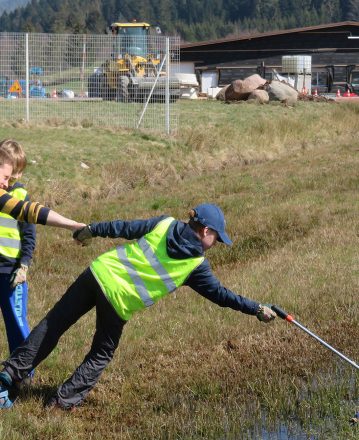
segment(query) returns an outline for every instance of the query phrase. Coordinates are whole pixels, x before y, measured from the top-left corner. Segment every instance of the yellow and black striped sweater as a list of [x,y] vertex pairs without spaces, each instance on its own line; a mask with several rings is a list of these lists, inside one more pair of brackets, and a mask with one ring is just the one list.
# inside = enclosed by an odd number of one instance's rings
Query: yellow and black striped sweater
[[45,207],[37,202],[21,201],[15,198],[8,194],[6,190],[0,189],[0,211],[5,213],[11,216],[19,221],[30,223],[39,224],[45,225],[47,220],[48,214],[50,209]]

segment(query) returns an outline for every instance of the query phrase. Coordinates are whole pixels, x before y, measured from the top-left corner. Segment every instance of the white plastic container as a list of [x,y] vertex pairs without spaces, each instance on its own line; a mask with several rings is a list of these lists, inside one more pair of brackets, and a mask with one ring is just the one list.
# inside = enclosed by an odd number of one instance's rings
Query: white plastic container
[[204,93],[208,93],[208,89],[213,87],[217,87],[218,85],[218,72],[217,70],[215,71],[203,71],[201,75],[201,92]]
[[290,74],[311,74],[311,65],[312,57],[309,55],[290,55],[282,57],[282,72]]

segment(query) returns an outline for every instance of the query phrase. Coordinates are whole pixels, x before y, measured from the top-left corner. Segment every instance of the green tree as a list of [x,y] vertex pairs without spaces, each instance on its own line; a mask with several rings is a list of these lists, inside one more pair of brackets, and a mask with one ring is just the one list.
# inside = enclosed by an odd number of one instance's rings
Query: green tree
[[[103,33],[107,26],[116,21],[129,21],[135,18],[140,21],[147,21],[153,25],[159,25],[165,33],[180,34],[184,40],[190,41],[223,37],[234,32],[271,30],[339,21],[344,19],[358,20],[358,0],[176,0],[138,0],[134,2],[130,0],[44,0],[32,0],[23,7],[0,17],[0,30],[14,32],[33,31],[63,33]],[[12,0],[15,2],[24,0]]]
[[346,15],[349,20],[358,21],[359,21],[359,0],[349,0],[348,3],[347,13]]

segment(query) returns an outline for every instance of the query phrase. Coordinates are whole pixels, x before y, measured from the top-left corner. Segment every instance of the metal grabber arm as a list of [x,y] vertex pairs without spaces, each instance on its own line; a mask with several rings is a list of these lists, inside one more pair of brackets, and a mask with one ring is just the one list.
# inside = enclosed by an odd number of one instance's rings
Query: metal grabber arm
[[294,317],[284,311],[276,305],[272,305],[271,308],[279,317],[295,325],[311,336],[327,348],[344,360],[350,364],[355,368],[359,370],[359,365],[338,351],[315,334],[294,319]]

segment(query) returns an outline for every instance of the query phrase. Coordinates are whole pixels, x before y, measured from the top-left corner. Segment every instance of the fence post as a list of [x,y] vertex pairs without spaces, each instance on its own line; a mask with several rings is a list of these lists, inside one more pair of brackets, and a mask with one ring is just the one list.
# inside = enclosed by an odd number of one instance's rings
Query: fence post
[[25,58],[26,78],[26,115],[25,119],[28,124],[29,122],[29,116],[30,112],[29,105],[29,38],[28,40],[29,35],[27,32],[25,35]]
[[82,58],[82,62],[80,70],[81,89],[81,96],[83,97],[85,96],[84,85],[85,71],[86,53],[86,34],[84,34],[83,37],[83,41]]
[[165,96],[165,126],[166,134],[170,134],[170,52],[169,37],[166,37],[166,75]]

